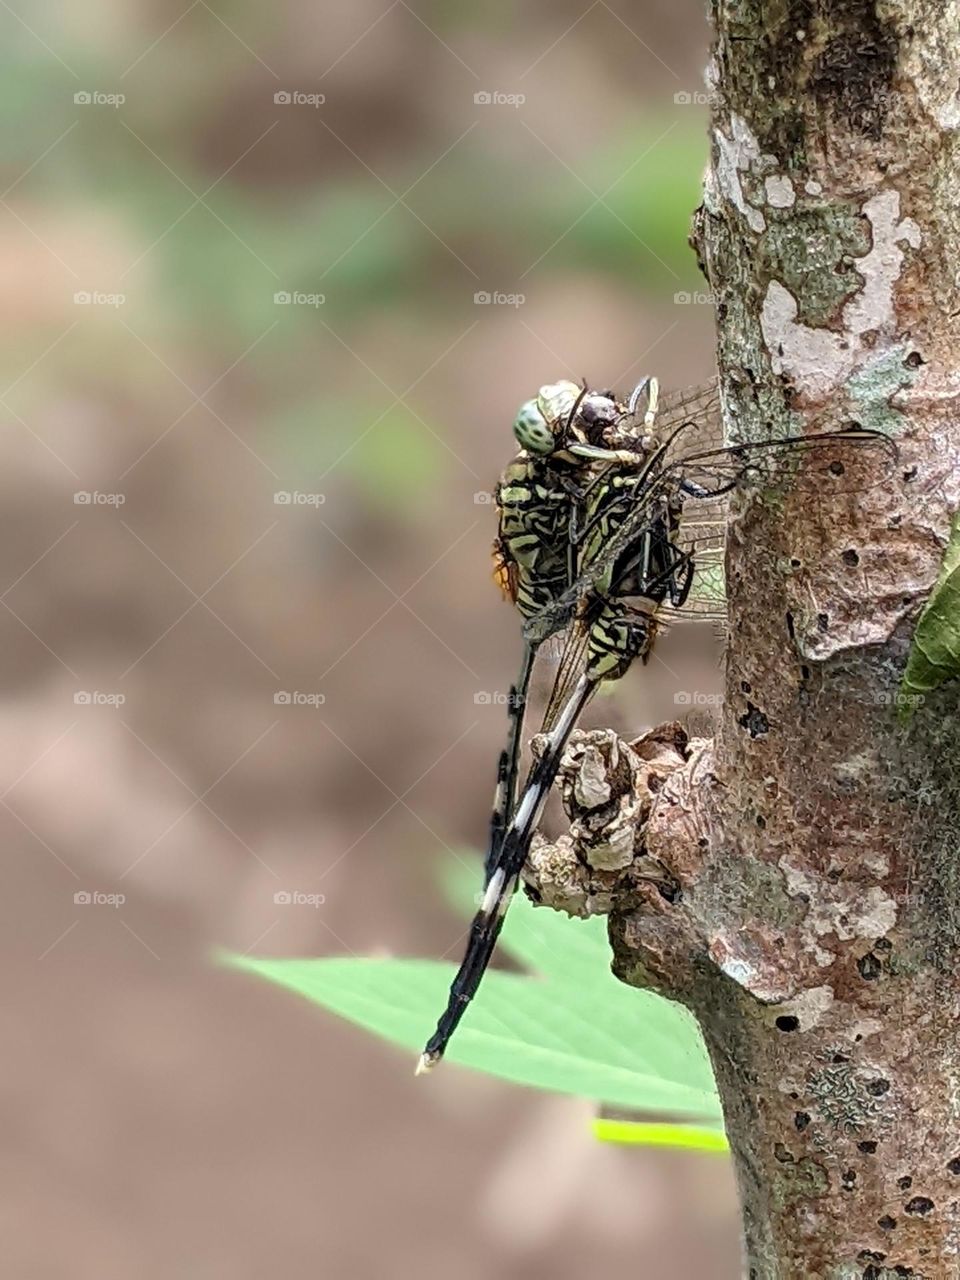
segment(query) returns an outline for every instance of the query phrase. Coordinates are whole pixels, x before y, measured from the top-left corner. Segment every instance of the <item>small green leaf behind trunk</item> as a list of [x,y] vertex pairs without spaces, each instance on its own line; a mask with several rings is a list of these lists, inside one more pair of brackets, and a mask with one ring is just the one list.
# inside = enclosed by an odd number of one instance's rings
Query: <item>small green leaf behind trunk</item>
[[899,716],[902,722],[907,722],[926,695],[947,681],[960,677],[960,515],[954,517],[950,538],[937,582],[918,621],[901,686],[899,702]]

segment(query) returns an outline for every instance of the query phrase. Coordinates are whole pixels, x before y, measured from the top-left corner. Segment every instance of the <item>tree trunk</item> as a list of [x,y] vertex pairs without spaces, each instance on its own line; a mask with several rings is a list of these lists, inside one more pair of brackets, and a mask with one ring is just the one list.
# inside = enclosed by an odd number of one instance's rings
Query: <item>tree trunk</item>
[[898,688],[919,612],[935,581],[958,503],[960,304],[960,4],[955,0],[713,0],[711,161],[693,238],[717,304],[719,362],[728,432],[753,440],[853,421],[894,434],[902,456],[886,484],[818,505],[798,488],[776,499],[742,499],[728,531],[727,570],[730,620],[723,716],[715,740],[681,744],[680,765],[646,796],[638,829],[646,887],[612,899],[611,934],[618,976],[685,1002],[701,1023],[714,1062],[742,1196],[749,1274],[754,1280],[960,1277],[960,722],[955,685],[926,697],[906,730],[897,725]]

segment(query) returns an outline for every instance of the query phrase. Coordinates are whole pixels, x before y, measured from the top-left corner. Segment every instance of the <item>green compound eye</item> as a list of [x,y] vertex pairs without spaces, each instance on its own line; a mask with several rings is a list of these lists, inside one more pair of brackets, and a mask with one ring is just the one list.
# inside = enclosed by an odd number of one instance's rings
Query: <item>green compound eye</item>
[[521,447],[533,453],[546,454],[553,452],[555,445],[554,436],[543,416],[536,400],[529,400],[522,405],[518,413],[513,426],[514,434]]

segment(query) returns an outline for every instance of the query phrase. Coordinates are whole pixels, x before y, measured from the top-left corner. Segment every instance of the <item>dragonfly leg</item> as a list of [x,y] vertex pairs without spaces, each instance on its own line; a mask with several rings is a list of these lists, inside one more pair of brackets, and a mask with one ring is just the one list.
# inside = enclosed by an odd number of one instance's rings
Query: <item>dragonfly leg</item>
[[[694,566],[692,554],[684,552],[672,569],[669,584],[669,592],[671,604],[674,608],[682,608],[688,597],[693,581]],[[682,577],[678,578],[678,569]]]
[[605,461],[630,466],[640,466],[644,460],[644,455],[634,450],[618,449],[611,449],[585,444],[577,444],[568,447],[567,452],[577,457],[595,461]]
[[659,405],[659,380],[655,377],[645,377],[637,385],[632,392],[628,405],[628,412],[633,416],[641,396],[646,392],[647,400],[647,409],[644,416],[644,425],[648,427],[654,424]]
[[665,586],[672,607],[680,609],[687,600],[693,582],[694,564],[692,553],[679,548],[664,535],[657,548],[665,558],[657,585]]
[[579,507],[584,506],[600,484],[607,478],[606,470],[598,472],[587,485],[580,488],[579,493],[575,494],[576,500],[571,509],[569,523],[569,541],[572,546],[577,546],[589,530],[589,522],[586,529],[581,530],[579,526]]
[[[658,520],[638,535],[638,540],[632,544],[629,556],[617,563],[609,592],[611,598],[634,594],[658,599],[668,593],[672,605],[678,609],[685,603],[692,583],[694,566],[692,554],[677,547],[671,540],[662,520]],[[637,580],[628,585],[628,579],[632,576]]]
[[582,379],[581,389],[572,406],[564,429],[566,439],[570,432],[581,404],[588,392],[588,387],[586,379]]

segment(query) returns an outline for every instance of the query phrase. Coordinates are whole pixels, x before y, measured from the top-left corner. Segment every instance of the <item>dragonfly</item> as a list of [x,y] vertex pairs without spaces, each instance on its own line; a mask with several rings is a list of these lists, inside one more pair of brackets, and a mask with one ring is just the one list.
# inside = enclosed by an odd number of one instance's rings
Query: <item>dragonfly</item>
[[[793,485],[816,492],[849,492],[883,481],[899,455],[888,435],[853,424],[811,435],[730,445],[723,445],[721,407],[717,382],[660,397],[657,379],[643,379],[625,404],[612,393],[590,393],[583,387],[554,436],[559,451],[571,455],[573,472],[551,550],[552,571],[521,606],[525,654],[521,682],[529,682],[528,662],[546,640],[563,632],[562,654],[541,727],[541,750],[529,772],[518,802],[514,794],[522,716],[513,711],[507,751],[503,754],[485,868],[483,896],[469,932],[465,956],[451,987],[447,1005],[418,1062],[419,1073],[439,1062],[487,968],[568,740],[599,685],[622,678],[637,659],[646,664],[666,615],[682,616],[700,574],[706,582],[717,569],[729,495],[740,488],[775,486],[793,472]],[[514,571],[506,558],[513,545],[501,532],[503,572]]]
[[[634,461],[635,450],[620,450],[606,436],[629,410],[610,392],[591,392],[586,386],[564,381],[542,387],[537,397],[521,406],[514,423],[514,434],[521,451],[503,472],[496,493],[499,531],[493,547],[494,575],[505,598],[515,605],[525,622],[546,618],[545,610],[573,585],[575,573],[574,514],[597,465]],[[539,649],[563,624],[551,628],[541,624],[536,632],[525,633],[520,673],[507,698],[509,729],[507,744],[499,759],[494,805],[485,867],[492,868],[514,802],[519,766],[524,716],[531,678]]]

